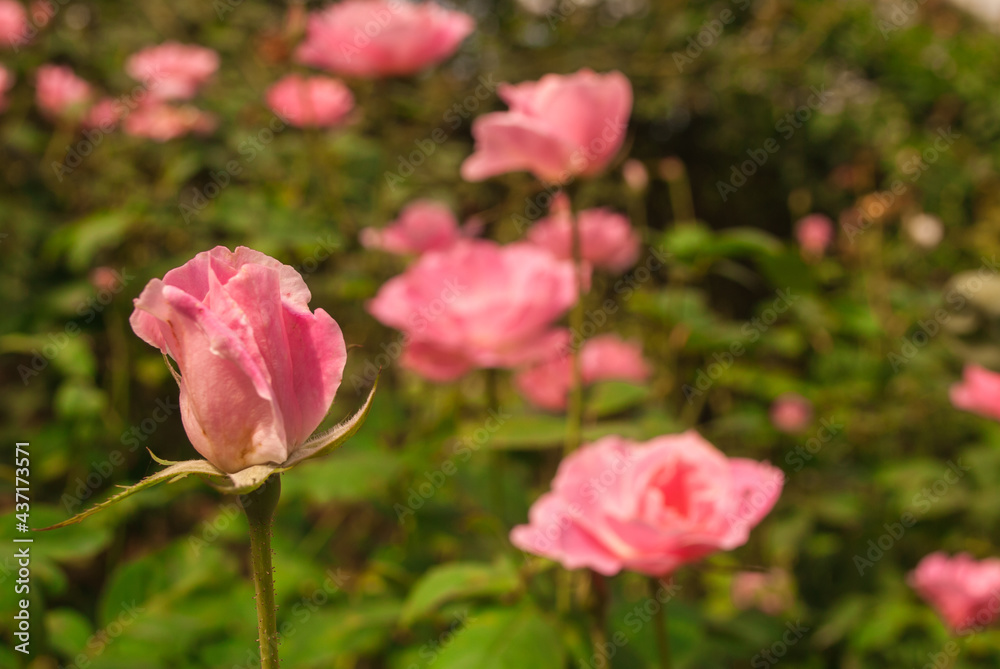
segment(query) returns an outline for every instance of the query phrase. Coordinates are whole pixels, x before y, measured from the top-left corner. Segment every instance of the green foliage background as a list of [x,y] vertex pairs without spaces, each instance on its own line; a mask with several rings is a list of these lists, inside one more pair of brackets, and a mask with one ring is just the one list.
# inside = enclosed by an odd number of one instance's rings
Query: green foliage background
[[[144,492],[81,525],[35,537],[32,570],[33,658],[13,653],[13,443],[31,441],[32,526],[49,525],[157,469],[144,447],[169,460],[194,456],[176,413],[153,412],[176,401],[177,389],[159,355],[129,330],[130,303],[146,282],[216,244],[251,246],[302,269],[314,301],[337,318],[353,348],[330,424],[359,406],[369,386],[371,364],[399,338],[366,315],[364,302],[405,263],[358,247],[359,228],[383,225],[416,196],[441,199],[463,217],[479,215],[493,239],[513,240],[539,189],[526,174],[463,184],[457,166],[471,150],[469,125],[474,115],[503,107],[494,95],[475,101],[480,82],[526,80],[585,67],[622,70],[633,83],[636,102],[625,152],[648,165],[653,179],[647,192],[629,191],[617,167],[578,190],[578,203],[626,210],[670,261],[647,279],[598,278],[590,299],[595,307],[608,297],[622,308],[600,328],[640,338],[656,372],[648,387],[598,386],[588,399],[587,436],[617,432],[641,439],[693,426],[729,455],[771,460],[789,475],[782,499],[745,546],[677,573],[678,594],[666,604],[679,668],[770,666],[759,653],[779,642],[789,623],[809,630],[781,653],[783,667],[921,667],[949,641],[937,616],[906,587],[905,576],[927,552],[968,550],[980,558],[1000,554],[1000,426],[951,408],[946,392],[966,360],[1000,363],[994,344],[1000,184],[1000,37],[948,5],[929,1],[898,25],[905,2],[768,0],[637,4],[564,2],[547,15],[533,15],[512,2],[459,2],[479,26],[451,61],[414,79],[350,82],[360,105],[354,125],[342,132],[270,131],[263,90],[291,68],[282,2],[67,2],[29,47],[0,57],[19,79],[0,118],[0,302],[0,371],[4,384],[0,587],[0,666],[88,667],[256,667],[252,588],[247,580],[245,522],[233,502],[196,480]],[[287,475],[275,533],[276,573],[285,666],[420,669],[594,667],[583,611],[556,614],[553,567],[518,553],[505,537],[551,480],[563,435],[563,419],[524,407],[503,373],[497,378],[504,424],[482,441],[488,405],[485,373],[446,387],[423,382],[389,364],[367,425],[342,451]],[[160,143],[109,134],[69,174],[53,169],[82,138],[41,119],[33,103],[33,72],[45,62],[62,62],[115,96],[132,90],[122,66],[130,52],[169,39],[208,45],[222,53],[221,71],[197,102],[222,120],[215,134]],[[653,667],[655,653],[644,579],[626,574],[609,580],[609,636],[622,633],[614,667]],[[738,568],[785,567],[794,577],[796,606],[779,618],[732,608],[729,585]],[[792,221],[813,210],[837,216],[856,207],[828,259],[805,263],[789,233]],[[787,390],[802,393],[815,403],[816,422],[800,437],[778,433],[766,418],[771,400]],[[993,667],[1000,658],[1000,635],[985,631],[961,641],[956,667]],[[945,240],[933,250],[917,246],[903,232],[900,221],[923,210],[944,220]],[[718,185],[771,137],[781,146],[737,191],[722,198]],[[831,99],[786,137],[777,125],[814,93],[825,90]],[[131,278],[105,305],[88,277],[99,266]],[[448,138],[400,181],[389,179],[439,127]],[[687,62],[675,57],[726,10],[734,19]],[[762,331],[755,324],[782,290],[796,296],[790,309]],[[947,127],[959,137],[933,160],[913,163]],[[689,180],[664,181],[659,161],[672,155],[684,162]],[[839,426],[807,461],[800,452],[818,435],[822,420]],[[970,467],[957,483],[935,492],[950,463]],[[899,185],[890,207],[863,197]],[[899,538],[891,535],[905,512],[917,519]],[[726,362],[737,341],[747,351]],[[455,112],[471,98],[475,112]]]

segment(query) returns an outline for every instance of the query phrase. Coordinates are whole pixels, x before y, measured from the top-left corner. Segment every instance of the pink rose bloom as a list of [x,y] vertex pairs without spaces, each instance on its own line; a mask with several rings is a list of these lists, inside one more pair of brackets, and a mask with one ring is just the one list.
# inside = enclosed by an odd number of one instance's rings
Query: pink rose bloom
[[908,583],[920,596],[933,606],[944,621],[954,632],[961,632],[972,625],[985,626],[994,622],[1000,610],[1000,559],[993,558],[977,561],[965,552],[950,557],[940,551],[924,557],[908,578]]
[[770,418],[773,426],[780,431],[788,433],[797,433],[806,428],[812,420],[813,412],[812,403],[804,397],[796,393],[785,393],[774,400],[770,409]]
[[[623,272],[636,263],[640,251],[640,239],[633,229],[627,217],[605,208],[595,208],[577,212],[582,259],[598,267],[617,273]],[[567,197],[561,194],[554,201],[549,216],[536,222],[527,233],[527,240],[548,250],[559,258],[572,259],[572,214]]]
[[413,3],[402,0],[346,0],[309,15],[305,40],[295,53],[298,62],[346,75],[362,77],[379,77],[414,74],[451,56],[475,27],[474,19],[465,13],[447,10],[433,2]]
[[28,42],[28,22],[27,13],[23,5],[15,0],[0,0],[0,48],[12,48]]
[[209,48],[172,42],[166,42],[160,45],[146,48],[132,55],[127,59],[125,68],[128,75],[146,86],[153,100],[189,99],[193,97],[201,86],[208,81],[218,68],[219,58],[218,53]]
[[52,119],[71,118],[81,116],[89,106],[92,95],[91,86],[84,80],[76,76],[70,67],[56,65],[44,65],[38,69],[36,77],[36,101],[43,114]]
[[[638,343],[624,341],[614,333],[595,337],[586,341],[580,350],[581,366],[581,380],[587,385],[606,380],[616,380],[640,383],[648,379],[652,371],[642,356],[641,347]],[[572,359],[570,355],[562,355],[520,372],[514,377],[514,382],[520,393],[533,404],[544,409],[560,410],[565,408],[572,383]]]
[[632,89],[629,80],[618,71],[601,75],[585,68],[572,75],[547,74],[536,82],[527,82],[516,85],[502,84],[497,91],[509,107],[509,111],[484,114],[473,122],[472,133],[476,141],[475,151],[461,166],[462,177],[468,181],[480,181],[493,176],[515,171],[528,171],[544,181],[561,184],[574,176],[592,176],[605,168],[621,147],[632,106]]
[[124,131],[129,135],[148,138],[159,142],[163,142],[192,133],[207,134],[215,129],[217,122],[214,116],[191,106],[174,106],[156,102],[139,106],[126,117],[124,123]]
[[811,214],[796,222],[794,232],[797,240],[803,252],[808,255],[818,257],[823,255],[833,239],[834,227],[833,221],[827,216],[820,214]]
[[349,89],[339,80],[319,76],[307,78],[292,74],[285,77],[270,87],[266,94],[267,103],[272,110],[292,125],[299,127],[328,127],[341,124],[354,106],[354,98]]
[[963,381],[952,386],[950,390],[950,398],[952,403],[956,408],[974,413],[996,420],[1000,420],[1000,375],[977,365],[967,364],[963,371]]
[[774,568],[767,572],[739,572],[734,576],[731,587],[731,595],[734,606],[740,609],[756,608],[769,615],[776,616],[790,609],[794,603],[790,576],[784,569]]
[[747,542],[750,531],[773,508],[784,483],[782,471],[768,464],[740,458],[728,458],[693,430],[680,434],[661,436],[641,444],[613,435],[582,447],[562,460],[549,493],[542,495],[529,510],[529,524],[514,527],[509,538],[517,548],[560,562],[566,569],[585,568],[610,576],[624,569],[660,577],[714,552],[736,548]]
[[405,332],[406,342],[401,359],[402,365],[433,381],[450,381],[475,368],[513,367],[547,357],[567,343],[568,332],[553,328],[553,322],[575,303],[578,293],[573,265],[557,259],[547,252],[523,242],[504,246],[487,240],[462,240],[449,248],[424,254],[404,273],[388,281],[368,304],[368,311],[382,323]]
[[96,103],[91,107],[82,121],[82,125],[86,128],[95,128],[109,131],[117,125],[120,119],[118,104],[114,98],[103,98]]
[[13,86],[15,79],[14,75],[8,70],[1,65],[0,66],[0,111],[3,111],[7,105],[7,101],[4,94]]
[[364,228],[359,235],[360,242],[367,248],[378,249],[394,254],[407,255],[447,249],[468,236],[475,224],[462,228],[448,207],[430,200],[417,200],[405,207],[400,213],[398,218],[382,229]]
[[194,448],[219,469],[231,473],[253,465],[284,462],[309,437],[327,414],[341,381],[346,358],[345,340],[337,323],[323,310],[309,311],[311,295],[300,275],[292,268],[254,250],[239,246],[234,253],[221,245],[168,272],[163,279],[152,279],[136,300],[130,322],[137,335],[175,360],[179,373],[181,419]]

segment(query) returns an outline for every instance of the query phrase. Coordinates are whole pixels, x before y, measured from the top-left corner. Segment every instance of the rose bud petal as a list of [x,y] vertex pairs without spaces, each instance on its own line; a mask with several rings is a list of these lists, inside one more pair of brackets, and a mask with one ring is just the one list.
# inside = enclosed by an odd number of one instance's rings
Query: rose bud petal
[[922,598],[932,605],[947,625],[955,632],[961,632],[972,626],[981,627],[994,623],[1000,611],[1000,559],[993,558],[977,561],[965,552],[951,557],[939,551],[924,557],[908,577],[908,583]]

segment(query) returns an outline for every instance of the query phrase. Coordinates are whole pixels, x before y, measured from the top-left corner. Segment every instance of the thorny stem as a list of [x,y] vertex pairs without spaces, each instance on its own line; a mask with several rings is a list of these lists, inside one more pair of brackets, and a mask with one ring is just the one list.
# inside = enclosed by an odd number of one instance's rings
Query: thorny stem
[[280,474],[273,474],[257,489],[239,499],[248,519],[250,538],[251,567],[253,575],[258,622],[258,639],[260,647],[261,669],[279,669],[275,598],[272,567],[271,530],[273,514],[280,495]]

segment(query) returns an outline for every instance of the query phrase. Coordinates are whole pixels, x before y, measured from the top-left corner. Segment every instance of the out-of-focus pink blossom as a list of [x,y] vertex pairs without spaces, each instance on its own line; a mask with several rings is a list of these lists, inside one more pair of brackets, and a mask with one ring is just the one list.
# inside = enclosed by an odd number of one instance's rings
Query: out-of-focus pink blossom
[[529,524],[515,527],[509,537],[517,548],[558,561],[567,569],[588,568],[608,576],[625,569],[660,577],[714,552],[736,548],[747,542],[750,532],[773,507],[785,483],[782,471],[766,463],[740,458],[728,458],[693,430],[680,434],[661,436],[641,444],[614,435],[582,447],[562,460],[549,493],[544,494],[530,507]]
[[413,3],[402,0],[346,0],[309,15],[305,42],[297,50],[296,57],[299,62],[344,75],[367,77],[403,76],[413,74],[447,59],[476,26],[472,17],[464,13],[448,10],[433,2]]
[[85,128],[96,128],[105,131],[110,131],[117,125],[120,119],[120,113],[119,104],[114,98],[102,98],[90,108],[83,119],[82,124]]
[[[580,349],[581,379],[585,386],[604,380],[617,380],[641,383],[649,378],[651,369],[642,356],[641,346],[637,343],[625,341],[613,333],[588,339]],[[515,384],[521,394],[533,404],[539,407],[552,410],[565,409],[572,382],[572,357],[567,354],[563,354],[517,373],[514,379]]]
[[469,181],[480,181],[493,176],[515,171],[529,171],[545,182],[563,183],[576,176],[591,176],[602,171],[615,156],[622,144],[632,107],[632,89],[629,80],[618,71],[600,75],[587,68],[570,75],[547,74],[536,82],[527,82],[515,85],[503,84],[498,88],[499,96],[510,106],[508,111],[485,114],[473,121],[472,132],[476,142],[474,153],[461,166],[462,177]]
[[404,366],[431,380],[450,381],[475,368],[514,367],[549,357],[567,344],[568,332],[554,328],[553,323],[575,303],[578,293],[576,273],[571,263],[559,260],[549,253],[530,244],[519,243],[503,246],[487,240],[462,240],[444,250],[425,253],[402,274],[388,281],[368,304],[368,311],[381,322],[406,333],[406,343],[401,360]]
[[36,101],[43,114],[52,119],[79,119],[89,107],[93,94],[90,84],[76,76],[70,67],[57,65],[44,65],[38,69],[36,77]]
[[292,74],[283,78],[269,88],[266,94],[267,103],[274,112],[292,125],[299,127],[328,127],[342,124],[354,106],[354,99],[352,93],[341,81],[327,77],[317,76],[307,78]]
[[827,216],[820,214],[811,214],[797,221],[795,225],[795,236],[804,254],[813,257],[818,257],[823,255],[833,239],[834,227],[833,221]]
[[429,200],[417,200],[405,207],[400,213],[398,218],[382,229],[366,228],[360,232],[359,239],[365,247],[402,255],[422,253],[447,249],[469,235],[469,229],[461,227],[449,208],[440,203]]
[[0,48],[15,48],[28,42],[28,22],[27,13],[23,5],[16,0],[0,0]]
[[623,179],[630,189],[636,192],[640,192],[645,191],[648,186],[649,180],[649,174],[647,169],[643,163],[635,159],[629,159],[623,164],[622,169]]
[[125,117],[123,126],[126,134],[152,139],[159,142],[163,142],[192,133],[207,134],[213,131],[218,123],[213,115],[188,105],[177,106],[154,102],[139,106]]
[[909,585],[936,610],[947,625],[955,632],[962,632],[971,627],[979,628],[987,626],[995,622],[1000,611],[1000,559],[993,558],[977,561],[969,554],[963,553],[950,557],[941,551],[925,556],[907,578]]
[[773,426],[780,431],[790,433],[796,433],[801,431],[809,425],[813,416],[813,410],[812,403],[804,397],[796,393],[785,393],[774,400],[770,409],[770,418]]
[[39,28],[44,28],[49,22],[55,14],[57,10],[55,4],[50,0],[33,0],[30,4],[30,11],[31,19],[35,26]]
[[138,336],[174,359],[179,370],[181,420],[193,445],[207,460],[225,472],[236,472],[253,465],[283,462],[306,441],[327,414],[342,378],[346,357],[345,341],[338,325],[323,309],[309,310],[310,291],[295,269],[259,252],[241,246],[234,251],[220,246],[149,282],[136,301],[130,324]]
[[1000,374],[991,371],[977,365],[969,364],[963,369],[963,379],[961,383],[953,385],[950,390],[950,398],[952,403],[956,408],[974,413],[996,420],[1000,420]]
[[7,107],[6,92],[14,85],[15,77],[11,72],[1,65],[0,66],[0,111],[3,111]]
[[200,87],[210,79],[219,67],[219,56],[213,49],[194,45],[187,45],[174,42],[166,42],[157,46],[149,47],[130,56],[126,62],[125,68],[128,75],[146,86],[152,100],[189,99],[195,95]]
[[[595,208],[581,211],[576,214],[579,229],[581,258],[594,266],[618,273],[622,272],[635,264],[640,252],[640,240],[626,216],[605,208]],[[547,249],[559,258],[572,259],[572,214],[567,197],[561,194],[554,199],[549,216],[536,222],[528,231],[527,237],[530,242]]]
[[731,595],[734,606],[740,609],[756,608],[769,615],[776,616],[789,610],[794,603],[794,599],[791,587],[791,578],[786,570],[778,568],[774,568],[767,572],[754,572],[746,571],[737,573],[733,579],[731,587]]

